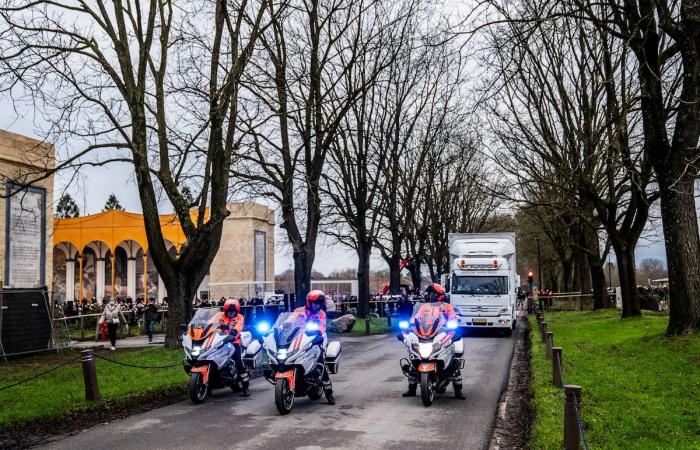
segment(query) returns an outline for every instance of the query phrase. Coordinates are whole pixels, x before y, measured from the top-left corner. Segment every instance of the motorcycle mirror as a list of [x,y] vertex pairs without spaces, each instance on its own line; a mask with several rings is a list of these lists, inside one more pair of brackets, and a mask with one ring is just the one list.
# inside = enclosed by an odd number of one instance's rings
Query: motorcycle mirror
[[452,337],[452,341],[455,342],[456,342],[462,339],[461,333],[455,333]]
[[312,345],[321,345],[323,342],[323,336],[319,334],[315,336],[312,342]]
[[226,324],[222,324],[218,327],[223,331],[230,331],[230,326]]
[[396,336],[399,341],[402,342],[404,341],[404,338],[402,334],[399,334]]
[[180,331],[184,333],[185,332],[186,332],[188,327],[187,324],[180,324]]

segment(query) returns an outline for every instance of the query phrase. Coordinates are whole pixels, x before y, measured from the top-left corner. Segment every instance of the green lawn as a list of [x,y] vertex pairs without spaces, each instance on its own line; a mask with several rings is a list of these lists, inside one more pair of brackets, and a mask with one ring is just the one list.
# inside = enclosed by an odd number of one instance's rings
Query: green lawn
[[[392,330],[387,325],[387,321],[386,317],[373,317],[370,321],[370,334],[382,334]],[[364,336],[366,332],[365,320],[357,318],[352,330],[348,333],[341,333],[338,335],[347,336]],[[395,328],[398,324],[398,319],[392,317],[392,324]]]
[[[72,411],[83,409],[87,406],[98,407],[106,401],[115,402],[125,401],[131,396],[165,389],[184,388],[188,379],[181,365],[167,369],[141,369],[121,366],[97,359],[97,376],[102,399],[97,405],[85,401],[82,371],[79,360],[35,380],[0,392],[0,428],[10,424],[30,421],[34,419],[61,416]],[[47,369],[78,355],[77,352],[63,351],[58,354],[46,354],[9,361],[8,363],[0,362],[0,388]],[[115,352],[99,351],[100,355],[123,362],[140,365],[166,365],[178,362],[183,359],[182,349],[168,350],[161,347],[143,349],[126,349]]]
[[[637,318],[621,320],[617,310],[589,312],[545,313],[549,331],[554,332],[554,345],[563,348],[565,382],[582,386],[582,417],[587,427],[586,435],[592,449],[700,449],[700,336],[667,338],[663,335],[667,322],[667,317],[650,314]],[[551,362],[546,359],[544,346],[540,341],[534,314],[530,319],[532,327],[532,372],[533,404],[536,414],[532,435],[532,449],[560,449],[562,444],[563,391],[551,384]]]

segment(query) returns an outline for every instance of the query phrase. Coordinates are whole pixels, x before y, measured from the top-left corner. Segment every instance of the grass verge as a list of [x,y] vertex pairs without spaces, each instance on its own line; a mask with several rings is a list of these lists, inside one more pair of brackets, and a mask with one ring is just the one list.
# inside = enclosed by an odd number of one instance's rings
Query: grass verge
[[[101,409],[108,407],[118,407],[119,403],[132,401],[135,396],[143,395],[148,396],[163,391],[184,391],[187,377],[181,366],[165,369],[142,369],[122,366],[98,359],[96,363],[101,400],[97,402],[87,402],[85,399],[81,365],[79,360],[39,378],[0,392],[0,430],[25,423],[55,417],[62,417],[78,411]],[[0,388],[40,372],[75,357],[79,353],[74,351],[63,351],[57,354],[47,354],[13,360],[8,363],[0,363]],[[141,349],[126,349],[115,352],[97,351],[100,355],[126,363],[140,365],[162,365],[173,364],[182,360],[183,355],[181,349],[165,349],[160,347]]]
[[[370,320],[370,334],[383,334],[392,330],[393,328],[388,327],[386,317],[381,317],[379,318],[375,317]],[[348,336],[364,336],[366,333],[365,324],[365,320],[357,318],[352,330],[348,333],[340,333],[337,335]],[[392,325],[396,326],[398,323],[398,319],[392,318]]]
[[[554,345],[563,348],[565,382],[582,386],[582,418],[585,423],[587,437],[591,448],[610,449],[700,449],[700,335],[670,338],[663,336],[668,318],[648,313],[638,318],[620,319],[617,309],[591,312],[545,313],[549,331],[554,332]],[[563,390],[551,384],[551,362],[546,359],[545,346],[540,342],[535,316],[530,316],[532,328],[532,380],[533,402],[536,417],[532,433],[532,449],[561,449],[563,436]]]

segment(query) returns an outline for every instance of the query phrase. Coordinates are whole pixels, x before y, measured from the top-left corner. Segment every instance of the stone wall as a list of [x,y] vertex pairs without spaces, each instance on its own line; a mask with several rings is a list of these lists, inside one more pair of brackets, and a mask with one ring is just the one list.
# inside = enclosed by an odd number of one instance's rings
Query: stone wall
[[[9,200],[5,196],[7,181],[23,183],[35,178],[38,174],[54,168],[54,149],[53,145],[0,129],[0,189],[2,193],[0,200],[0,279],[5,279],[6,206]],[[45,282],[47,286],[52,286],[53,256],[53,174],[45,179],[33,185],[46,189],[46,245]]]

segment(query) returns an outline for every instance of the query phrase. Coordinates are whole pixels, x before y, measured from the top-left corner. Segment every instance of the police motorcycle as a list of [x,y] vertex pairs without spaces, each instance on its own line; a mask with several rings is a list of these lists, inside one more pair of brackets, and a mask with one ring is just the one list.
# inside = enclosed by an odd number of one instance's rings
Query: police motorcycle
[[[229,325],[219,325],[223,314],[220,308],[200,308],[196,312],[190,322],[186,325],[180,325],[183,332],[181,339],[186,358],[183,364],[185,372],[191,376],[188,385],[189,397],[194,404],[202,403],[213,389],[229,387],[235,392],[239,392],[242,388],[233,358],[235,351],[233,342],[235,337],[227,333]],[[260,361],[262,354],[259,342],[255,341],[249,331],[240,332],[241,350],[248,372],[252,370],[255,363]]]
[[442,395],[464,366],[463,354],[464,350],[463,342],[458,332],[458,322],[454,320],[447,320],[438,304],[426,303],[420,306],[412,321],[404,320],[400,321],[399,326],[401,333],[396,337],[407,346],[408,358],[401,358],[400,363],[403,373],[407,378],[416,380],[420,384],[421,398],[424,406],[431,406],[436,392]]
[[285,415],[292,411],[296,397],[306,396],[312,400],[319,400],[324,394],[322,379],[325,371],[331,374],[336,374],[339,367],[341,347],[338,341],[327,343],[326,338],[319,329],[317,322],[308,319],[306,315],[287,312],[279,315],[272,328],[265,321],[257,324],[257,330],[263,337],[263,346],[268,356],[269,361],[267,366],[263,367],[263,375],[266,380],[275,386],[275,405],[280,414]]

